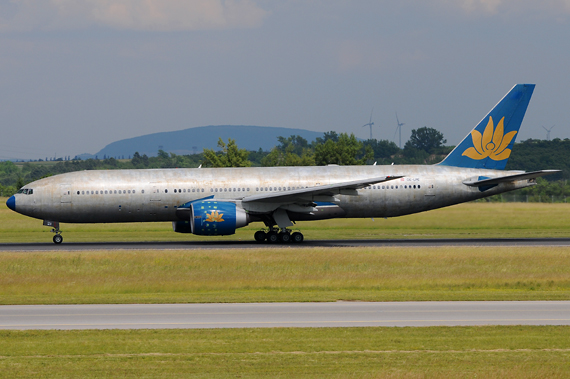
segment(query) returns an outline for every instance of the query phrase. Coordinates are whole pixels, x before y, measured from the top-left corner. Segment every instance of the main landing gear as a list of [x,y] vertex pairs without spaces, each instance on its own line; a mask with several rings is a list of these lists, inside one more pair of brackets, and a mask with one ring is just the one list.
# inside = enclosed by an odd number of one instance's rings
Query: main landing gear
[[277,228],[270,228],[269,231],[260,230],[255,233],[254,237],[257,242],[262,242],[266,241],[269,243],[291,243],[289,242],[299,243],[303,242],[304,238],[303,234],[299,232],[295,232],[291,233],[291,231],[287,229],[281,230]]

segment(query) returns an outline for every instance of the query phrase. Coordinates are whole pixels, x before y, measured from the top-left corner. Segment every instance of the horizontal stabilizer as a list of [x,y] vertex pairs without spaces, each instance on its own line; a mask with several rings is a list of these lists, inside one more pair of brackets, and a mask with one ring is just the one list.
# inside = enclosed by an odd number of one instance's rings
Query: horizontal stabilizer
[[548,175],[560,172],[560,170],[543,170],[539,171],[529,172],[519,174],[504,176],[493,178],[486,178],[479,180],[474,180],[464,181],[463,184],[474,187],[487,186],[491,186],[496,185],[500,183],[512,182],[521,180],[532,179],[539,177]]

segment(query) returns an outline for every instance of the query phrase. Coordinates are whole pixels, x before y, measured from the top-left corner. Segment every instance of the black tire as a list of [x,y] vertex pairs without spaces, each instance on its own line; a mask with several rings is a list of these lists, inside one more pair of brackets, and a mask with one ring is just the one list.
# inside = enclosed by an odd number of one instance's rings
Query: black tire
[[258,242],[263,242],[266,240],[267,236],[267,234],[263,231],[260,230],[260,231],[255,232],[254,237],[254,239]]
[[303,234],[299,232],[294,232],[291,236],[291,240],[295,243],[299,243],[303,242],[304,238]]
[[279,242],[283,243],[287,243],[291,242],[291,235],[288,233],[279,233]]
[[279,236],[276,232],[270,231],[272,232],[267,233],[267,238],[266,236],[267,242],[272,243],[277,243],[279,240]]
[[63,241],[63,237],[61,235],[57,234],[53,236],[53,242],[56,244],[61,244]]

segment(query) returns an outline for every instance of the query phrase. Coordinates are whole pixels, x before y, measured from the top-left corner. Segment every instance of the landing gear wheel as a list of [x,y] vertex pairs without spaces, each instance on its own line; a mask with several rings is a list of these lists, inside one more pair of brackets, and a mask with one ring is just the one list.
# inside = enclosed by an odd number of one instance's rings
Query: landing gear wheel
[[61,244],[63,240],[63,237],[61,235],[57,234],[53,237],[53,242],[56,244]]
[[267,242],[272,243],[277,243],[279,240],[279,236],[276,232],[272,231],[268,233],[267,234]]
[[267,236],[267,235],[264,231],[260,230],[256,232],[255,231],[254,238],[257,242],[263,242],[266,240]]
[[281,233],[279,233],[279,241],[282,243],[289,243],[291,240],[291,235],[289,233],[283,232]]
[[291,240],[296,243],[300,243],[303,242],[304,238],[303,234],[299,232],[294,232],[291,236]]

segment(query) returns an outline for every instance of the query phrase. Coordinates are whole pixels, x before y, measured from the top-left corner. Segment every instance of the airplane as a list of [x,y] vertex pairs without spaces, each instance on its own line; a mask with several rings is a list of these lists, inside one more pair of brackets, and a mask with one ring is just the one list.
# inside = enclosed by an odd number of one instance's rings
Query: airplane
[[41,179],[28,184],[7,200],[7,206],[13,211],[39,219],[54,232],[53,243],[60,244],[63,240],[60,223],[172,222],[174,232],[206,236],[233,235],[237,229],[255,222],[263,222],[266,226],[253,234],[256,241],[274,243],[303,242],[302,232],[290,230],[295,222],[336,218],[387,218],[417,213],[483,198],[534,185],[538,177],[555,173],[560,170],[522,171],[504,171],[535,86],[531,84],[516,84],[499,102],[440,163],[433,165],[389,165],[282,167],[102,170],[71,172]]

